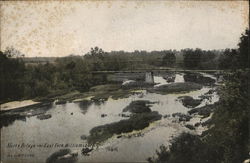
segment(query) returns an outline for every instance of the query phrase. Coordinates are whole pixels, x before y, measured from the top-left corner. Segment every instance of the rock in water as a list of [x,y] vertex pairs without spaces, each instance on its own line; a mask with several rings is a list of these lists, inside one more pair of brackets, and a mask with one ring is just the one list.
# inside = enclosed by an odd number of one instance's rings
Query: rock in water
[[103,118],[107,116],[107,114],[101,114],[102,119]]
[[171,115],[174,117],[178,117],[179,119],[179,121],[189,121],[192,117],[189,115],[188,115],[181,113],[175,113]]
[[51,118],[53,116],[50,114],[41,114],[43,115],[38,115],[37,118],[41,120],[43,120]]
[[192,125],[188,124],[186,125],[185,126],[185,127],[191,130],[195,130],[195,127]]
[[123,109],[123,112],[127,112],[128,111],[132,113],[142,113],[151,112],[150,106],[147,104],[151,104],[152,102],[144,100],[138,100],[136,101],[132,101],[128,106]]
[[189,108],[193,108],[201,104],[202,100],[200,99],[194,99],[193,97],[189,96],[182,96],[178,97],[178,98],[182,103],[185,107]]
[[70,149],[62,149],[52,154],[46,159],[46,163],[70,163],[68,162],[72,163],[75,163],[77,160],[78,153],[77,151],[73,152],[72,153]]
[[90,148],[86,147],[87,148],[83,148],[81,152],[82,152],[82,155],[89,156],[89,154],[93,149],[94,148]]

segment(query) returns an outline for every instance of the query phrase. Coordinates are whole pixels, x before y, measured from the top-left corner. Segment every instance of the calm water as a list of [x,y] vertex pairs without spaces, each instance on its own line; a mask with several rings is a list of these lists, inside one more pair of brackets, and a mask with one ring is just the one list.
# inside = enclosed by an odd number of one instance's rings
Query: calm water
[[[36,147],[32,149],[28,148],[7,148],[8,143],[17,144],[48,144],[48,145],[57,143],[60,144],[82,144],[87,143],[83,140],[80,139],[81,135],[89,135],[89,132],[93,127],[118,121],[126,118],[119,115],[122,111],[131,101],[138,100],[148,100],[156,102],[151,108],[152,111],[158,111],[162,116],[178,112],[186,113],[189,110],[183,106],[177,99],[179,96],[186,95],[196,98],[201,95],[209,91],[212,88],[204,87],[200,90],[191,92],[184,94],[173,94],[163,95],[142,91],[138,94],[126,98],[115,100],[109,98],[106,102],[99,104],[92,103],[83,106],[78,103],[67,103],[63,105],[52,105],[51,108],[45,113],[53,115],[50,119],[40,120],[35,116],[26,118],[26,121],[17,120],[12,124],[1,129],[1,139],[6,141],[2,142],[2,149],[1,153],[4,160],[13,160],[13,158],[7,158],[8,154],[34,154],[34,158],[30,157],[23,157],[17,159],[23,162],[45,162],[46,158],[54,152],[62,148],[58,147],[54,148],[48,147]],[[143,130],[125,134],[124,133],[120,139],[115,135],[109,139],[91,153],[90,156],[84,156],[80,154],[82,147],[71,147],[72,150],[80,151],[78,156],[79,162],[100,161],[112,162],[123,161],[127,162],[136,161],[145,161],[149,156],[153,156],[156,149],[158,149],[161,144],[168,144],[170,139],[181,132],[187,130],[182,124],[174,123],[172,122],[171,118],[162,119],[151,124],[150,126]],[[203,106],[206,104],[213,103],[218,100],[218,96],[215,93],[211,101],[205,100],[199,106]],[[168,83],[163,78],[159,76],[154,77],[156,83],[164,84]],[[177,74],[174,82],[184,82],[183,74]],[[101,114],[107,114],[107,117],[102,117]]]

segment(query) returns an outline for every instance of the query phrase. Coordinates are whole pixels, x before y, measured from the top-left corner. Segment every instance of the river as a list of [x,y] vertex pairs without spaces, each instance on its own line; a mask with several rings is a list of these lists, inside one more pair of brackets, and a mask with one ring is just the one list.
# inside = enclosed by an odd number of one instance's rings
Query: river
[[[81,139],[81,135],[89,135],[89,131],[94,127],[129,118],[120,116],[123,110],[131,101],[140,100],[149,100],[155,102],[150,109],[153,111],[157,111],[162,115],[170,115],[174,113],[186,113],[189,109],[176,99],[180,96],[189,96],[197,98],[212,89],[212,87],[206,86],[199,90],[190,92],[183,94],[170,94],[164,95],[153,93],[149,93],[144,90],[139,90],[138,93],[125,98],[115,100],[111,98],[104,102],[100,103],[91,103],[84,105],[72,102],[61,105],[50,105],[45,114],[52,114],[51,118],[43,120],[39,119],[35,116],[28,117],[24,120],[16,120],[11,124],[1,128],[1,138],[2,142],[1,155],[3,161],[13,160],[13,155],[18,154],[33,154],[35,157],[21,157],[17,159],[21,162],[45,162],[47,157],[60,149],[64,149],[58,144],[66,144],[73,145],[69,148],[78,152],[78,162],[89,162],[93,161],[98,162],[144,162],[149,157],[154,155],[159,146],[163,144],[168,145],[171,139],[182,132],[194,132],[185,127],[183,123],[176,123],[173,117],[163,118],[150,124],[150,126],[142,130],[124,134],[118,137],[115,135],[93,150],[88,157],[81,155],[81,151],[82,147],[76,147],[75,144],[86,144],[86,141]],[[198,107],[213,103],[219,100],[218,95],[214,92],[211,100],[204,100]],[[154,76],[154,80],[159,85],[168,84],[164,78],[160,76]],[[175,82],[184,82],[183,74],[176,74]],[[11,144],[22,144],[31,146],[19,147],[7,147]],[[189,123],[194,123],[202,120],[198,117],[194,117]],[[38,147],[39,144],[45,145],[45,147]],[[56,142],[59,147],[54,147]],[[33,144],[37,146],[32,148]]]

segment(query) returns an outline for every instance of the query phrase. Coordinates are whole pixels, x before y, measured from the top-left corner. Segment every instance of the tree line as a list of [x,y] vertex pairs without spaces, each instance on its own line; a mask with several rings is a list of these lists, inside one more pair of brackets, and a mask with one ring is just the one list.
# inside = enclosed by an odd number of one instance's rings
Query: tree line
[[92,48],[86,55],[70,55],[70,56],[53,59],[54,63],[36,64],[27,64],[23,54],[14,48],[7,48],[4,52],[0,51],[0,83],[1,87],[0,102],[6,102],[6,101],[46,96],[50,95],[51,96],[73,90],[86,91],[91,87],[95,85],[107,83],[106,77],[93,75],[91,72],[96,71],[103,71],[145,69],[160,67],[192,69],[217,69],[242,68],[242,65],[249,68],[249,59],[246,51],[249,31],[248,30],[240,37],[239,49],[227,49],[223,51],[214,50],[186,49],[179,51],[174,50],[152,51],[150,52],[137,50],[133,52],[117,51],[106,52],[100,48],[96,47]]
[[102,76],[94,75],[90,72],[96,71],[113,70],[132,70],[136,68],[146,68],[158,66],[172,66],[175,61],[175,57],[172,52],[168,51],[155,52],[151,54],[137,51],[135,53],[119,52],[112,52],[108,53],[103,51],[101,48],[96,47],[91,49],[90,52],[82,56],[73,56],[75,55],[53,59],[53,63],[48,62],[44,64],[27,64],[23,54],[14,48],[7,48],[4,52],[0,51],[0,83],[1,87],[0,102],[23,99],[48,96],[56,96],[73,90],[77,90],[82,92],[86,91],[91,87],[95,85],[108,83],[107,82],[106,78]]

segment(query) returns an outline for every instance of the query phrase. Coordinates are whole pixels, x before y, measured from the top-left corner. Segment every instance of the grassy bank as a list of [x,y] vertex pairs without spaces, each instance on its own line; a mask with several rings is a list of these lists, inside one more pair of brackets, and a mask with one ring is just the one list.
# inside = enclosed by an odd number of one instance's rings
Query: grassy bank
[[182,83],[173,83],[164,85],[160,85],[160,86],[149,89],[148,90],[149,92],[153,93],[164,94],[162,95],[173,93],[186,93],[186,92],[198,90],[202,88],[202,85],[196,83],[188,82],[184,82]]

